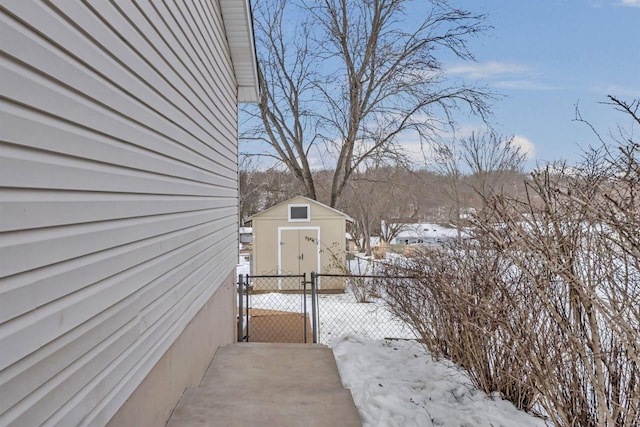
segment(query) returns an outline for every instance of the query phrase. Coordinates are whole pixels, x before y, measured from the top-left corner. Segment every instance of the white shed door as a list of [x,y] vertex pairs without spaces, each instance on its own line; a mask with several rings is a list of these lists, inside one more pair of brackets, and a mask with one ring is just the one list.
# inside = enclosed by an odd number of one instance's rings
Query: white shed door
[[281,264],[280,266],[281,274],[294,274],[294,275],[306,273],[308,281],[312,271],[319,272],[318,243],[318,229],[282,229],[280,236],[280,246]]

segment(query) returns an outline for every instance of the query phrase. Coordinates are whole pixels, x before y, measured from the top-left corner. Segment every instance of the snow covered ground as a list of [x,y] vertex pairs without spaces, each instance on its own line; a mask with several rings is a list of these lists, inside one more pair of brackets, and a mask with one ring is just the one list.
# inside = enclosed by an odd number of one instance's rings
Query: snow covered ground
[[[393,319],[379,302],[369,304],[357,303],[351,293],[335,295],[320,295],[319,305],[325,316],[321,312],[320,341],[329,344],[333,349],[344,386],[350,389],[365,427],[455,426],[460,427],[482,426],[493,427],[541,427],[545,425],[543,421],[516,409],[511,403],[498,398],[492,399],[482,392],[474,388],[467,376],[452,363],[433,361],[429,353],[412,338],[412,333]],[[252,296],[252,306],[258,308],[270,299],[277,298],[278,309],[297,311],[302,306],[301,295],[267,294]],[[238,274],[249,274],[248,265],[241,263],[238,267]],[[389,336],[407,339],[391,340],[380,339]]]
[[516,409],[511,403],[498,398],[492,399],[474,387],[464,373],[451,363],[433,361],[429,353],[415,341],[395,340],[370,340],[352,336],[346,336],[333,341],[332,346],[344,386],[350,389],[364,426],[373,427],[447,426],[528,427],[541,427],[545,425],[544,421]]

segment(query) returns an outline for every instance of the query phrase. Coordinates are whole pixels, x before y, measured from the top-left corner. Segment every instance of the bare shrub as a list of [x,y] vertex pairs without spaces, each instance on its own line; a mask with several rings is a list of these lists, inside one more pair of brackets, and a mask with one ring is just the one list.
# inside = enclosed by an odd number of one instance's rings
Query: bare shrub
[[[437,357],[447,357],[466,370],[476,385],[488,393],[497,392],[520,408],[533,411],[557,426],[640,426],[640,201],[640,146],[627,137],[619,147],[590,151],[579,167],[569,168],[556,164],[531,174],[524,197],[497,195],[485,198],[484,214],[473,221],[472,239],[440,250],[431,251],[388,267],[390,275],[411,275],[414,279],[403,283],[389,282],[385,288],[385,294],[394,313],[414,326],[428,349]],[[637,114],[638,103],[628,105],[611,98],[616,106],[632,115],[640,125]]]
[[[521,275],[515,274],[500,252],[484,248],[476,242],[467,241],[458,246],[450,246],[442,250],[434,249],[423,252],[418,256],[387,267],[386,275],[411,275],[415,280],[406,280],[402,283],[395,282],[385,287],[385,296],[395,315],[413,326],[425,345],[436,358],[445,357],[453,361],[466,370],[476,386],[489,394],[497,392],[520,408],[530,410],[535,400],[536,391],[530,380],[529,368],[513,355],[514,342],[524,322],[534,323],[535,317],[522,318],[529,313],[513,313],[510,307],[525,297],[504,292],[508,282],[518,286],[522,280]],[[527,287],[517,286],[525,291]]]
[[357,302],[362,303],[367,303],[380,296],[378,291],[379,285],[378,281],[371,277],[376,272],[376,265],[374,260],[370,257],[365,257],[355,254],[352,260],[347,261],[347,265],[344,264],[335,244],[330,247],[325,247],[320,251],[326,251],[331,259],[330,270],[337,274],[344,275],[344,280],[346,280],[346,287],[353,295]]
[[357,302],[364,303],[372,302],[372,299],[378,296],[378,283],[370,277],[360,277],[363,276],[370,276],[374,274],[375,266],[373,259],[356,255],[350,265],[351,267],[344,272],[350,276],[346,278],[348,287],[354,296]]
[[555,350],[557,363],[548,363],[549,356],[545,353],[528,355],[534,370],[535,383],[542,390],[538,403],[555,425],[607,426],[620,425],[637,425],[640,421],[639,404],[640,392],[638,371],[640,326],[637,308],[640,304],[640,273],[637,248],[638,212],[621,194],[633,191],[621,171],[638,170],[635,156],[629,156],[629,147],[619,149],[622,155],[593,152],[578,169],[549,168],[533,175],[527,186],[527,197],[524,201],[497,196],[489,200],[494,221],[476,222],[481,234],[492,239],[495,245],[525,275],[540,304],[540,315],[547,317],[550,331],[562,338],[563,346]]
[[389,245],[385,243],[381,243],[379,246],[374,248],[373,251],[373,255],[374,259],[380,260],[385,258],[387,253],[389,252]]

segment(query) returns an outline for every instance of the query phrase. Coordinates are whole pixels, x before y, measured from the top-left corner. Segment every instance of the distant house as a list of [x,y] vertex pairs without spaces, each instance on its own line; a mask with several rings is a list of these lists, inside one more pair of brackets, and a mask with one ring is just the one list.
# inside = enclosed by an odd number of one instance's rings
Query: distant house
[[257,101],[257,76],[249,0],[218,0],[187,2],[63,1],[3,1],[0,10],[3,55],[0,60],[0,390],[0,426],[78,425],[163,426],[186,387],[197,386],[218,347],[235,340],[235,270],[238,256],[237,133],[238,102]]
[[400,227],[400,231],[393,239],[392,244],[427,245],[440,243],[447,240],[455,239],[457,235],[457,230],[454,228],[431,223],[415,223],[411,224],[405,224]]
[[[311,272],[328,273],[340,271],[336,264],[345,265],[345,251],[346,221],[353,221],[349,216],[337,210],[311,199],[299,196],[280,203],[251,217],[253,232],[253,274],[306,274],[309,278]],[[344,281],[334,281],[336,288],[344,289]],[[325,291],[328,285],[329,281],[325,281]]]

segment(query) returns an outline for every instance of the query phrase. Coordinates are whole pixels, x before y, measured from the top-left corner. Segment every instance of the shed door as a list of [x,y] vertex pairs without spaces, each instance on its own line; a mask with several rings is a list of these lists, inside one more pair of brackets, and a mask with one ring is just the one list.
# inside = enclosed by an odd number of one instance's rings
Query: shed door
[[318,259],[318,229],[282,229],[280,234],[281,266],[281,274],[301,274],[306,273],[308,281],[310,278],[310,272],[319,270]]

